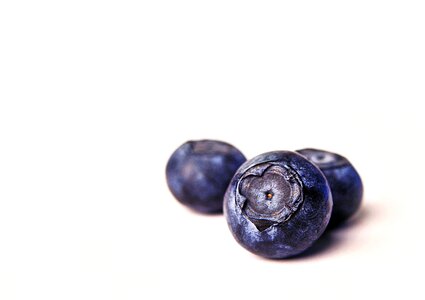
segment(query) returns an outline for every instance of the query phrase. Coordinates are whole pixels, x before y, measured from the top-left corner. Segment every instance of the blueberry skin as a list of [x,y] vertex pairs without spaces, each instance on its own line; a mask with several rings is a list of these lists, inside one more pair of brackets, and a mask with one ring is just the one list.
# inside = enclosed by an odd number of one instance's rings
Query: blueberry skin
[[223,205],[223,198],[227,187],[232,177],[238,168],[246,159],[244,155],[235,147],[225,142],[213,140],[201,140],[197,141],[189,141],[181,145],[171,156],[168,161],[166,168],[166,178],[169,189],[178,201],[198,212],[205,213],[222,213]]
[[344,157],[338,154],[327,151],[309,148],[305,149],[295,151],[303,155],[317,166],[319,167],[327,179],[331,190],[334,204],[329,225],[330,228],[336,227],[351,217],[359,208],[361,204],[363,193],[363,186],[362,181],[358,173],[350,162]]
[[224,199],[224,213],[229,227],[235,239],[245,248],[255,254],[268,258],[285,258],[299,254],[311,246],[321,235],[324,231],[330,218],[332,207],[332,198],[328,184],[323,174],[317,167],[302,156],[296,153],[288,151],[275,151],[259,155],[244,163],[238,170],[232,179]]

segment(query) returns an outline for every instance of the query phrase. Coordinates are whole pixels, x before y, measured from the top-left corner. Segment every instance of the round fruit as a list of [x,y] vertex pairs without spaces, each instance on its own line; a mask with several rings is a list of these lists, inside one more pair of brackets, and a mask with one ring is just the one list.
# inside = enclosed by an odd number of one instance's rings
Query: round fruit
[[183,204],[199,212],[206,213],[221,213],[223,206],[223,197],[227,187],[232,177],[238,168],[246,159],[242,153],[232,145],[224,142],[212,140],[200,140],[198,141],[189,141],[180,146],[172,155],[168,161],[166,168],[166,179],[170,190],[177,200]]
[[248,250],[258,255],[269,258],[283,258],[299,254],[311,246],[320,236],[324,232],[330,217],[332,206],[332,198],[328,184],[322,172],[313,164],[304,157],[296,153],[287,151],[277,151],[261,154],[246,162],[240,167],[232,179],[226,193],[224,203],[224,211],[230,230],[237,241]]
[[329,225],[329,227],[334,227],[342,223],[351,217],[359,208],[361,203],[363,192],[363,186],[362,181],[358,173],[349,161],[344,157],[335,153],[316,149],[303,149],[295,151],[304,156],[320,168],[320,169],[324,174],[329,184],[332,194],[334,204]]

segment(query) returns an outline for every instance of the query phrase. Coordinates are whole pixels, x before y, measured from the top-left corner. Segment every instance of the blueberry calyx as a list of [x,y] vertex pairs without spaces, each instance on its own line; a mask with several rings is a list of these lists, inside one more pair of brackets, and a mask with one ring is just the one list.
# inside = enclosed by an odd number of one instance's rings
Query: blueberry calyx
[[345,165],[349,165],[349,162],[343,157],[335,153],[314,149],[308,148],[306,149],[298,150],[299,153],[305,156],[312,162],[321,168],[328,168],[326,169],[333,168],[337,168]]
[[302,192],[303,188],[302,183],[298,175],[293,169],[286,165],[269,162],[265,162],[254,166],[246,171],[239,181],[236,196],[236,202],[241,210],[243,215],[255,225],[259,231],[263,231],[273,226],[286,222],[296,212],[303,200],[303,196]]

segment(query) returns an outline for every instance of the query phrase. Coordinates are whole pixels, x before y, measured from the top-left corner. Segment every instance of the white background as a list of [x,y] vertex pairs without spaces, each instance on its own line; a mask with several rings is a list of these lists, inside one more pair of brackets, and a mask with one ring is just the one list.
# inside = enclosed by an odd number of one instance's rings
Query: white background
[[[424,110],[421,106],[425,99],[425,6],[423,1],[117,1],[6,1],[0,1],[0,299],[227,299],[363,299],[396,297],[423,299],[425,203],[424,182]],[[250,254],[234,241],[222,216],[207,217],[193,213],[172,199],[165,182],[165,165],[173,150],[188,139],[220,139],[234,144],[248,157],[270,150],[316,147],[338,152],[348,157],[362,176],[366,190],[362,209],[349,224],[325,237],[315,251],[301,258],[279,261],[269,261]]]

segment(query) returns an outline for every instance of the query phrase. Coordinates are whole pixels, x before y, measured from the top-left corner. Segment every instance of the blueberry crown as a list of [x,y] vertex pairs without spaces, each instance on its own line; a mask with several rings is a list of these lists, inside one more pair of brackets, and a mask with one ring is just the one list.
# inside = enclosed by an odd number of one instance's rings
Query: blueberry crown
[[254,166],[247,170],[239,180],[236,195],[236,202],[245,217],[249,220],[261,231],[265,230],[270,227],[287,221],[296,212],[303,200],[303,185],[298,175],[293,169],[286,165],[275,162],[265,162]]

